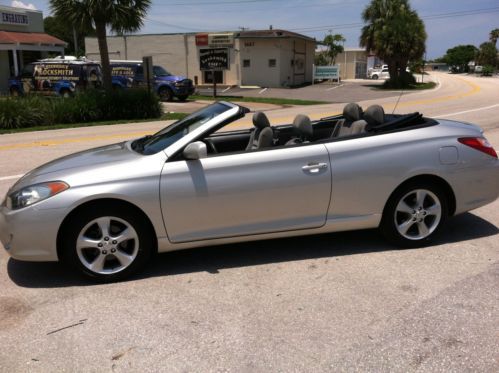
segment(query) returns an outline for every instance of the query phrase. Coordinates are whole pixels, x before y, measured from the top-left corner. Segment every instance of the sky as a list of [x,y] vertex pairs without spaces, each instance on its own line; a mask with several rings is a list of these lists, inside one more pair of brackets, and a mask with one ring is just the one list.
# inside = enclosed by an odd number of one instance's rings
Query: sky
[[[241,28],[258,29],[268,29],[271,24],[274,29],[283,29],[298,32],[321,40],[330,30],[334,33],[342,33],[346,39],[345,47],[358,47],[360,31],[362,26],[361,13],[370,0],[152,0],[152,5],[142,29],[139,33],[174,33],[212,31],[235,31]],[[489,33],[492,29],[499,28],[499,0],[455,0],[451,1],[431,0],[411,0],[410,4],[418,13],[425,23],[427,34],[427,59],[437,58],[445,54],[446,50],[459,44],[472,44],[477,46],[488,40]],[[1,5],[28,7],[43,11],[44,16],[50,15],[49,0],[0,0]]]

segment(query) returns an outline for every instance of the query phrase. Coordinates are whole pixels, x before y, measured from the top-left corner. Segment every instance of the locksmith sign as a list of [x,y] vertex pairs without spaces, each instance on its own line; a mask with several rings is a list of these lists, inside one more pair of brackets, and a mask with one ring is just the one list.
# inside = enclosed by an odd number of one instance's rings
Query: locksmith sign
[[200,70],[228,70],[230,61],[229,60],[229,48],[212,48],[208,49],[199,49],[200,57]]

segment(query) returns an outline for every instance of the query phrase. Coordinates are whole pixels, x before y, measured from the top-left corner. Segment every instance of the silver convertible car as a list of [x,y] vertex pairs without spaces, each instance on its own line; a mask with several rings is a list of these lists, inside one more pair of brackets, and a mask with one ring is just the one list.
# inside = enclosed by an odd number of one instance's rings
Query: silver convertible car
[[499,162],[496,153],[477,126],[453,121],[429,119],[418,113],[403,115],[385,115],[381,106],[373,105],[364,111],[356,104],[347,104],[342,115],[324,118],[313,122],[305,115],[298,115],[291,125],[273,126],[262,112],[253,114],[254,129],[230,130],[227,126],[249,113],[246,108],[228,102],[217,102],[194,113],[151,136],[81,152],[58,159],[29,172],[10,189],[0,209],[0,238],[7,252],[15,259],[29,261],[61,261],[99,281],[112,281],[124,278],[140,269],[155,253],[218,244],[379,227],[383,234],[397,247],[415,247],[429,244],[448,218],[495,201],[499,192]]

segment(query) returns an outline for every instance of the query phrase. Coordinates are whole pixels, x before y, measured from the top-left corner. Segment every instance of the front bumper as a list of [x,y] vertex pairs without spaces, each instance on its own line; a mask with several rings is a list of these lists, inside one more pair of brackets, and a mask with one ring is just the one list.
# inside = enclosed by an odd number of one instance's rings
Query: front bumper
[[3,206],[0,207],[0,240],[8,254],[15,259],[25,261],[58,261],[56,244],[58,230],[65,215],[65,209],[37,209],[35,204],[35,206],[13,211]]

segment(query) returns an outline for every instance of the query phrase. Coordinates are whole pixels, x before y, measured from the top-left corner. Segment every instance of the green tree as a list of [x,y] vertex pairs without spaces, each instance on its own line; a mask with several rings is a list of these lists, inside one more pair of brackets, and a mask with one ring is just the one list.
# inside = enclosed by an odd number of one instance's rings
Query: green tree
[[[84,40],[85,36],[93,36],[95,34],[91,28],[83,30],[78,29],[65,19],[58,16],[49,16],[44,18],[44,28],[47,33],[67,42],[69,44],[65,49],[66,54],[81,56],[85,55]],[[75,49],[74,40],[75,32],[77,37],[78,50]]]
[[468,66],[469,62],[474,60],[478,52],[478,50],[475,46],[471,45],[459,45],[454,47],[447,50],[442,60],[450,66],[459,67],[460,72],[468,71]]
[[317,66],[327,66],[329,63],[328,59],[323,51],[319,51],[321,52],[316,52],[314,60],[314,64]]
[[337,55],[343,52],[344,50],[343,44],[346,40],[342,34],[335,34],[329,33],[331,34],[326,35],[322,43],[324,45],[327,47],[326,51],[324,53],[329,59],[329,64],[334,66]]
[[83,30],[87,28],[91,28],[95,31],[98,41],[100,55],[103,73],[103,84],[106,89],[112,89],[111,71],[109,62],[109,58],[107,42],[107,27],[116,33],[134,32],[138,30],[142,27],[145,16],[151,4],[151,0],[50,0],[50,5],[51,9],[56,16],[65,19],[79,29]]
[[390,86],[405,86],[414,82],[414,77],[405,71],[409,60],[417,60],[422,58],[425,52],[425,44],[427,36],[423,22],[415,11],[411,9],[408,0],[372,0],[363,11],[362,15],[365,25],[362,29],[360,40],[360,45],[373,52],[387,64],[390,72],[390,79],[386,84]]
[[499,38],[499,28],[496,28],[490,32],[489,37],[490,42],[494,44],[495,47],[497,43],[497,41]]
[[479,65],[496,67],[498,61],[497,52],[498,54],[497,49],[495,45],[491,42],[485,42],[480,45],[480,47],[477,58],[477,62]]

